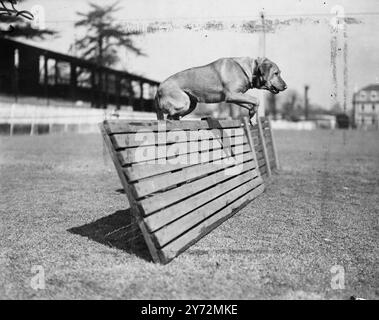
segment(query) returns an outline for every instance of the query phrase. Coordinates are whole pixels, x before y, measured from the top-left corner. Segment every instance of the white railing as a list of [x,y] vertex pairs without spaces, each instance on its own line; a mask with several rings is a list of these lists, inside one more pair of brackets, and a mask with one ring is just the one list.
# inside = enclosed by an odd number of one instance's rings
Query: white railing
[[[90,133],[99,131],[98,124],[106,119],[146,120],[156,120],[156,114],[149,112],[141,112],[129,110],[101,109],[77,107],[47,106],[41,106],[0,102],[0,124],[6,124],[10,125],[9,134],[12,135],[14,131],[14,126],[31,125],[30,134],[33,135],[38,131],[35,127],[41,125],[49,125],[49,132],[62,132],[71,131],[72,127],[76,127],[75,132],[82,133]],[[199,118],[194,115],[190,115],[186,117],[188,120]]]

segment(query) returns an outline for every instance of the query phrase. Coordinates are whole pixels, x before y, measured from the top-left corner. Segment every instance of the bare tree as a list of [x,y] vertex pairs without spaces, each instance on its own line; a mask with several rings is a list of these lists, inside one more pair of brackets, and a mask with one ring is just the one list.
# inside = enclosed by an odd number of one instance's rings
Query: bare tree
[[287,90],[286,94],[285,99],[282,105],[282,113],[284,118],[288,120],[299,120],[299,119],[303,113],[302,108],[302,104],[300,94],[295,90]]
[[10,38],[21,37],[31,39],[38,38],[43,39],[47,36],[57,35],[57,32],[51,29],[38,29],[33,27],[31,23],[34,17],[29,11],[23,10],[17,6],[18,2],[25,2],[22,0],[0,0],[0,37],[6,37]]
[[117,7],[118,2],[115,3],[107,6],[100,6],[93,3],[89,3],[91,10],[87,13],[76,13],[82,18],[74,24],[77,27],[83,27],[87,29],[86,34],[75,42],[76,48],[78,51],[80,57],[95,62],[100,66],[111,66],[120,60],[119,59],[117,49],[124,48],[138,55],[143,55],[141,49],[135,46],[131,37],[143,33],[140,31],[135,30],[129,31],[125,31],[123,26],[119,23],[117,23],[114,14],[121,9]]
[[104,6],[97,5],[89,2],[90,10],[86,13],[77,12],[81,19],[75,23],[75,27],[82,27],[86,29],[85,35],[75,41],[76,50],[81,58],[91,61],[97,64],[98,68],[97,72],[98,78],[99,98],[97,102],[97,108],[101,105],[106,109],[106,103],[103,98],[104,82],[101,69],[103,67],[110,67],[119,61],[118,49],[124,48],[129,51],[133,52],[138,55],[144,55],[141,49],[135,46],[131,37],[143,33],[136,30],[128,31],[115,19],[114,14],[119,11],[118,1],[110,5]]

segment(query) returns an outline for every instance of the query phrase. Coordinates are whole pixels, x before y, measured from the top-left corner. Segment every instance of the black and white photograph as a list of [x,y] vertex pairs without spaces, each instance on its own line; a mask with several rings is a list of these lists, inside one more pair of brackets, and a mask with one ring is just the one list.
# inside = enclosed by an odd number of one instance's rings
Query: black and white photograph
[[110,300],[139,301],[133,311],[137,318],[194,318],[207,315],[240,317],[243,300],[379,300],[379,0],[369,0],[0,0],[0,300]]

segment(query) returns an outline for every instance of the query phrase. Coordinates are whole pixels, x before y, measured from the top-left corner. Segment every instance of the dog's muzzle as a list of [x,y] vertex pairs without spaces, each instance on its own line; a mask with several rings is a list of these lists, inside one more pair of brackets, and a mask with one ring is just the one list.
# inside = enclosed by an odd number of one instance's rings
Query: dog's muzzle
[[287,87],[285,84],[282,89],[277,88],[276,86],[270,83],[268,84],[270,85],[266,86],[267,90],[269,90],[271,93],[276,94],[280,92],[285,90]]
[[279,90],[273,85],[267,81],[265,81],[261,87],[261,89],[264,89],[270,91],[270,92],[275,94],[279,92]]
[[279,90],[274,86],[272,86],[268,89],[271,93],[276,94],[280,92],[280,90]]

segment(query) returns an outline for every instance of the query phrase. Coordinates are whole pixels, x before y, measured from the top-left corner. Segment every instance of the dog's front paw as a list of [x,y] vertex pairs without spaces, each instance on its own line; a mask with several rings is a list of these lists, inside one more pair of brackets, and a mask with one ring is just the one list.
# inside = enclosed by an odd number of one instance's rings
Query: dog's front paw
[[249,108],[249,116],[250,118],[254,117],[254,116],[256,113],[258,109],[258,108],[257,106],[253,106],[250,110]]
[[250,117],[250,124],[253,126],[257,125],[257,121],[256,117]]

